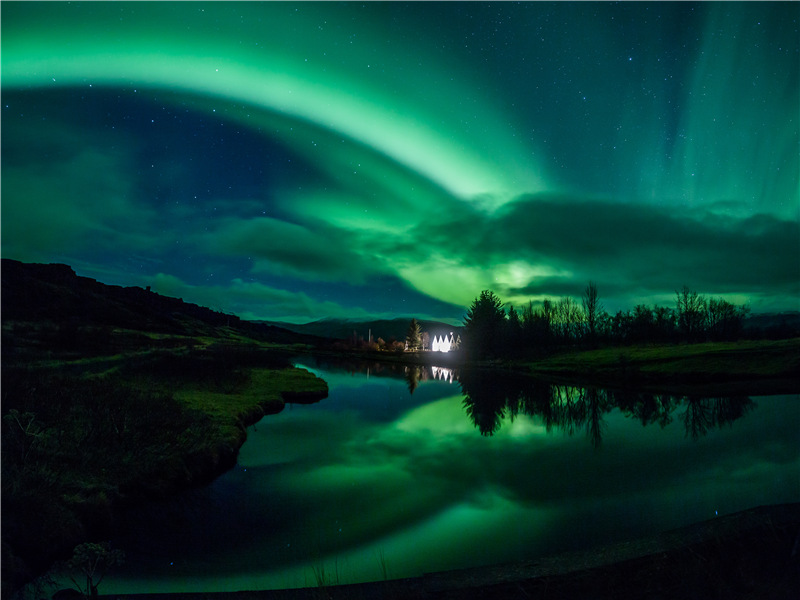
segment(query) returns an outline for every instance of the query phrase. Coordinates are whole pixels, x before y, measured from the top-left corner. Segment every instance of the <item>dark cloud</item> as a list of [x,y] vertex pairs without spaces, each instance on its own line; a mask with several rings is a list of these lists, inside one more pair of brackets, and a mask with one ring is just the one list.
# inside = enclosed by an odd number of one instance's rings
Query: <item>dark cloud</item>
[[[588,280],[599,282],[605,293],[650,295],[674,291],[686,284],[709,293],[765,294],[777,290],[785,294],[796,294],[800,287],[800,226],[797,221],[788,221],[766,214],[738,217],[707,213],[697,217],[650,205],[593,200],[564,196],[526,196],[504,206],[493,215],[480,218],[477,213],[462,215],[450,222],[422,226],[416,236],[448,247],[455,253],[462,252],[465,262],[488,265],[502,261],[519,260],[551,266],[563,271],[564,275],[544,275],[519,286],[507,286],[502,291],[515,295],[580,296]],[[458,230],[465,235],[453,235]]]
[[252,257],[255,262],[255,272],[262,271],[309,280],[348,281],[352,283],[363,283],[368,275],[378,274],[374,262],[368,262],[348,243],[347,236],[337,229],[316,227],[312,230],[304,226],[280,220],[263,217],[246,220],[229,220],[223,223],[214,231],[203,237],[209,239],[213,245],[208,251],[230,253],[234,255]]

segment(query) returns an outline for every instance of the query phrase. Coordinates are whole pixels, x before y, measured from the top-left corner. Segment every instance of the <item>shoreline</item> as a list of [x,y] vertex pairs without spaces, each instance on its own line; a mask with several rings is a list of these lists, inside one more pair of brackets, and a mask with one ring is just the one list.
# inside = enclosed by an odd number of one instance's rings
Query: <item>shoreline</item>
[[606,545],[586,550],[547,556],[527,561],[426,574],[418,577],[335,586],[229,592],[126,594],[99,595],[102,600],[267,600],[370,599],[399,598],[414,600],[492,598],[504,599],[546,596],[555,598],[684,597],[704,597],[725,592],[726,598],[793,598],[800,589],[800,502],[757,507],[643,538]]
[[762,395],[800,393],[800,337],[783,340],[744,340],[740,342],[619,346],[596,349],[578,349],[566,350],[536,359],[468,361],[455,352],[447,353],[421,352],[400,354],[377,351],[354,351],[350,352],[310,349],[303,353],[322,358],[371,361],[387,364],[414,366],[441,366],[460,369],[496,369],[560,384],[617,389],[634,389],[678,395]]
[[[3,595],[14,593],[62,560],[68,559],[77,544],[108,538],[121,511],[209,483],[232,468],[247,437],[247,429],[267,415],[281,412],[287,403],[306,403],[319,401],[328,396],[327,383],[306,370],[287,365],[242,365],[247,374],[243,382],[224,365],[209,375],[207,362],[190,362],[191,368],[178,375],[171,368],[187,365],[176,361],[181,355],[172,355],[165,372],[148,373],[149,378],[136,379],[138,371],[150,369],[149,363],[136,364],[133,371],[121,376],[104,374],[84,377],[69,370],[37,370],[36,385],[45,397],[65,381],[71,381],[75,390],[63,400],[77,410],[84,410],[79,419],[64,421],[56,430],[51,417],[32,411],[28,413],[42,419],[41,437],[65,430],[80,436],[87,425],[97,427],[92,418],[100,406],[111,406],[114,396],[129,398],[131,405],[119,415],[111,413],[112,428],[103,430],[99,445],[78,445],[68,457],[59,445],[43,445],[37,463],[12,464],[4,455],[3,522]],[[16,487],[15,480],[36,482],[68,460],[94,465],[82,470],[58,470],[58,478],[49,482],[51,493],[45,496],[36,493],[36,487]],[[180,423],[168,439],[157,431],[172,420]],[[12,373],[21,378],[16,387],[25,387],[32,375],[23,371]],[[196,384],[185,384],[197,374],[208,379]],[[4,364],[4,376],[12,374]],[[76,403],[89,402],[83,409]]]

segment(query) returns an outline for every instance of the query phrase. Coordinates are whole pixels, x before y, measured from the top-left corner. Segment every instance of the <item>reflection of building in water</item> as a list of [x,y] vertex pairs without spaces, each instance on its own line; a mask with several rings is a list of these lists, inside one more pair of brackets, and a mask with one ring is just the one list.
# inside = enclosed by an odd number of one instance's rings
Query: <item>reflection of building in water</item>
[[452,331],[449,336],[435,336],[430,349],[435,352],[449,352],[452,350],[457,350],[461,344],[460,334],[456,339]]
[[431,366],[431,375],[433,379],[437,380],[446,381],[449,383],[453,383],[454,379],[454,373],[453,369],[435,366]]
[[445,381],[451,384],[458,381],[458,372],[451,368],[432,366],[408,366],[404,367],[404,374],[407,381],[412,392],[418,386],[419,382],[434,380]]

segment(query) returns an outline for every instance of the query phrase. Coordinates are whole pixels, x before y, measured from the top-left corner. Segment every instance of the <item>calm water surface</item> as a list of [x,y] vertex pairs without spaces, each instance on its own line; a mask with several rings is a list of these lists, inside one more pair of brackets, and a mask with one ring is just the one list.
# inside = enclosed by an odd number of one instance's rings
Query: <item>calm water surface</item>
[[251,428],[236,467],[209,486],[130,516],[128,532],[113,542],[127,553],[127,563],[103,580],[102,593],[221,591],[316,586],[319,578],[340,583],[419,575],[426,572],[524,559],[646,535],[760,505],[800,501],[800,397],[785,396],[691,399],[550,386],[488,372],[461,376],[446,369],[393,372],[360,365],[346,369],[307,361],[299,363],[329,382],[330,397],[315,405],[292,405]]

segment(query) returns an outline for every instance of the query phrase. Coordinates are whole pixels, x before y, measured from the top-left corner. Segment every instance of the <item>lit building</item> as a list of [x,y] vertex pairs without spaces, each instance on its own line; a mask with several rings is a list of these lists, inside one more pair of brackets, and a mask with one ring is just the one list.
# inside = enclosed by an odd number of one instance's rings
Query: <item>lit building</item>
[[461,340],[459,335],[456,339],[451,331],[450,336],[435,336],[431,346],[431,351],[438,352],[448,352],[460,348]]

